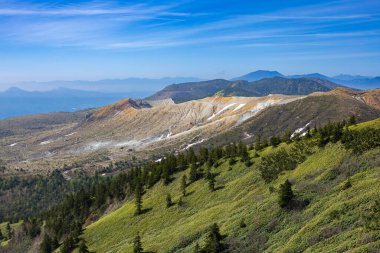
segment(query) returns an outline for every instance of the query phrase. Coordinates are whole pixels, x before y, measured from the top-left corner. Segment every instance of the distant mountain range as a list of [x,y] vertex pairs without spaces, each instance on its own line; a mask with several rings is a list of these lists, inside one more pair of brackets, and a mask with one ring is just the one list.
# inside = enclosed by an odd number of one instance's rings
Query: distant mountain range
[[[228,96],[265,96],[271,94],[298,95],[306,95],[315,92],[322,92],[329,91],[338,87],[343,87],[343,86],[324,79],[314,77],[288,78],[274,76],[276,77],[266,78],[250,82],[245,80],[230,81],[221,79],[218,79],[207,81],[186,83],[170,85],[146,99],[153,100],[173,99],[173,101],[177,103],[206,97],[215,95]],[[255,78],[251,74],[246,75]],[[262,72],[259,76],[264,76]]]
[[135,78],[113,79],[96,80],[94,81],[82,80],[62,81],[62,80],[43,82],[18,82],[11,85],[22,89],[29,90],[37,90],[48,91],[60,87],[69,89],[93,91],[99,92],[116,93],[122,92],[123,93],[140,92],[149,93],[151,94],[161,89],[170,84],[178,83],[191,82],[201,81],[201,79],[192,77],[166,77],[157,79],[151,78]]
[[335,83],[346,86],[351,88],[364,90],[369,89],[374,89],[380,87],[380,77],[373,77],[357,75],[345,75],[343,74],[331,77],[318,73],[305,74],[297,75],[292,75],[286,76],[276,71],[259,70],[244,75],[239,77],[233,78],[230,80],[234,81],[239,80],[252,81],[256,81],[264,78],[273,77],[301,78],[304,77],[314,77],[328,80]]
[[148,100],[159,100],[171,98],[177,103],[216,95],[227,96],[265,96],[271,94],[304,95],[319,91],[323,92],[344,86],[356,89],[371,89],[380,87],[380,77],[372,77],[356,75],[339,75],[332,77],[317,73],[286,76],[277,71],[258,70],[230,80],[219,79],[203,81],[202,79],[191,77],[168,77],[156,79],[144,78],[109,79],[94,81],[61,81],[39,82],[29,82],[17,83],[18,87],[26,87],[30,90],[32,89],[48,91],[29,91],[14,87],[0,93],[0,119],[5,118],[32,114],[62,111],[69,112],[103,106],[124,98],[142,98],[147,97]]

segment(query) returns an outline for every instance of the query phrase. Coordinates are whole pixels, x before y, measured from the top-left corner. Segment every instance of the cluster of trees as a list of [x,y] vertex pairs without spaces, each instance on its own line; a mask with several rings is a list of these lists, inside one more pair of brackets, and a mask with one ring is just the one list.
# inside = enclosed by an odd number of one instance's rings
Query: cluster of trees
[[287,170],[292,170],[296,168],[296,166],[306,160],[306,159],[312,152],[313,143],[306,139],[295,142],[291,149],[289,150],[282,148],[264,157],[262,157],[261,161],[258,165],[258,169],[264,181],[268,183],[276,179],[281,172]]
[[[66,195],[61,203],[52,207],[48,210],[39,215],[34,216],[34,218],[24,218],[24,223],[23,227],[26,234],[32,238],[40,234],[42,230],[41,227],[44,222],[43,236],[44,240],[40,247],[53,251],[60,245],[56,242],[63,242],[60,249],[64,252],[68,252],[74,248],[79,246],[84,243],[79,239],[82,229],[82,225],[89,216],[97,213],[101,214],[108,204],[114,201],[120,201],[129,196],[135,196],[136,208],[136,215],[143,213],[142,198],[145,190],[151,187],[161,180],[166,184],[171,183],[173,174],[182,171],[190,166],[192,169],[189,177],[190,183],[206,176],[201,166],[206,165],[209,167],[213,166],[221,157],[232,157],[237,156],[248,157],[247,149],[245,145],[241,144],[231,144],[224,149],[219,147],[211,149],[201,148],[197,154],[191,149],[177,155],[168,155],[159,162],[151,162],[141,167],[137,167],[118,174],[112,177],[104,177],[97,175],[86,182],[82,182],[79,188],[74,191],[63,191]],[[181,183],[180,190],[184,197],[186,195],[187,178],[184,177]],[[68,181],[61,179],[63,184]]]
[[[346,127],[350,124],[343,122],[338,123],[329,123],[322,127],[307,130],[304,138],[297,136],[293,139],[288,131],[283,137],[276,137],[266,140],[257,139],[256,143],[248,146],[242,143],[232,143],[222,147],[206,148],[202,146],[196,154],[192,148],[176,155],[170,154],[158,162],[150,162],[140,167],[136,167],[111,177],[96,176],[76,187],[75,191],[67,192],[65,197],[61,204],[55,206],[31,219],[25,217],[24,231],[32,238],[41,233],[41,227],[44,223],[44,240],[41,246],[47,252],[52,251],[58,247],[58,242],[63,242],[61,248],[63,252],[68,252],[79,245],[86,252],[85,242],[79,239],[83,224],[90,215],[95,216],[102,213],[111,202],[120,201],[128,197],[134,196],[136,205],[135,215],[139,215],[144,212],[142,200],[145,190],[150,188],[161,180],[165,184],[171,184],[174,174],[189,168],[189,174],[181,179],[179,190],[185,198],[187,184],[203,178],[207,181],[211,191],[215,190],[215,176],[210,169],[218,166],[218,161],[222,158],[228,159],[230,166],[239,160],[249,166],[253,165],[247,151],[253,149],[260,150],[269,145],[277,146],[282,142],[295,142],[290,150],[281,149],[263,158],[258,166],[263,179],[267,182],[275,180],[282,171],[294,169],[298,164],[303,162],[312,152],[315,145],[325,145],[330,142],[342,141],[349,148],[355,148],[355,145],[361,145],[359,150],[365,150],[379,145],[379,130],[351,131]],[[290,182],[286,181],[280,188],[279,199],[279,205],[285,208],[294,196]],[[169,194],[166,199],[166,205],[168,209],[173,203]],[[219,244],[214,241],[209,243],[209,248],[218,248]],[[209,238],[220,238],[215,234]],[[375,134],[375,141],[369,141]],[[115,166],[123,166],[126,164],[120,163]],[[366,144],[359,144],[365,139]],[[198,252],[215,252],[206,250]],[[178,204],[182,204],[182,197]],[[353,124],[354,120],[349,120]]]
[[380,146],[380,130],[378,129],[366,128],[365,129],[357,130],[352,131],[348,130],[345,131],[342,137],[342,142],[347,149],[352,149],[354,153],[359,154],[371,149],[375,148]]
[[21,219],[24,219],[47,210],[51,207],[59,203],[64,198],[65,192],[73,190],[75,183],[74,181],[70,183],[63,178],[62,174],[58,171],[53,171],[48,177],[36,176],[28,178],[12,177],[7,178],[5,177],[0,177],[0,202],[2,203],[0,206],[0,221],[8,221],[14,223]]

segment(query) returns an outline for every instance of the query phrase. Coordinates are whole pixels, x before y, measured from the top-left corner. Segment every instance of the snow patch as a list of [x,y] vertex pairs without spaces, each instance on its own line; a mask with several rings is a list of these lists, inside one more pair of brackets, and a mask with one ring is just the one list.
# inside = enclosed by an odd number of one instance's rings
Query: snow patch
[[248,139],[252,137],[252,135],[248,134],[250,133],[244,132],[245,138],[243,139]]
[[199,144],[205,141],[206,140],[208,139],[201,139],[200,141],[194,142],[187,145],[184,149],[185,150],[190,148],[195,145]]
[[40,145],[44,145],[48,144],[52,142],[51,140],[46,140],[48,141],[44,141],[40,143]]
[[233,111],[233,112],[238,110],[245,106],[247,104],[241,104],[237,106]]
[[257,105],[250,111],[253,112],[255,114],[256,114],[266,108],[274,104],[276,104],[276,101],[274,100],[269,100],[267,101],[257,103]]
[[[311,123],[311,121],[309,122],[303,127],[296,129],[291,136],[291,138],[295,137],[296,135],[302,133]],[[302,136],[306,134],[306,133],[307,132],[303,133],[304,134],[300,136]]]
[[17,145],[19,143],[14,143],[7,146],[12,147],[13,147]]
[[235,103],[230,104],[226,105],[226,106],[216,113],[215,113],[207,119],[208,121],[212,119],[225,111],[231,107],[237,104]]
[[77,133],[78,132],[71,132],[73,133],[66,134],[65,137],[71,136]]

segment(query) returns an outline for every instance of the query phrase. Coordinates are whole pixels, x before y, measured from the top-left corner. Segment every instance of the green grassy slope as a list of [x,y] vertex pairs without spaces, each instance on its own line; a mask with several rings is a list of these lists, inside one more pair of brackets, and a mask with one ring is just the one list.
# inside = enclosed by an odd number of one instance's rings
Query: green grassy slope
[[[168,209],[165,201],[167,193],[171,193],[173,201],[177,203],[180,196],[180,179],[187,171],[177,174],[175,180],[167,186],[160,183],[147,191],[143,198],[143,207],[148,210],[140,216],[134,216],[134,200],[129,200],[119,209],[105,216],[85,229],[84,236],[91,251],[100,252],[132,252],[133,239],[139,231],[142,238],[143,247],[146,251],[161,252],[192,252],[196,242],[202,246],[206,228],[215,222],[220,226],[222,234],[226,235],[225,241],[232,252],[343,252],[349,249],[353,252],[370,252],[380,248],[380,232],[368,228],[365,215],[373,209],[374,200],[380,200],[380,149],[375,149],[356,157],[339,143],[320,148],[295,170],[282,173],[278,179],[268,185],[262,180],[256,167],[260,158],[254,158],[255,164],[248,168],[239,162],[231,167],[226,160],[217,168],[213,168],[215,173],[219,173],[216,186],[221,188],[211,193],[204,178],[188,186],[188,195],[184,199],[184,206],[175,205]],[[298,201],[310,200],[309,206],[287,210],[281,209],[277,203],[277,188],[287,179],[291,180]],[[378,127],[379,120],[367,123],[367,126]],[[261,155],[266,155],[276,150],[271,148],[263,151]],[[243,219],[248,226],[244,228],[238,226]],[[352,187],[344,187],[348,179]]]

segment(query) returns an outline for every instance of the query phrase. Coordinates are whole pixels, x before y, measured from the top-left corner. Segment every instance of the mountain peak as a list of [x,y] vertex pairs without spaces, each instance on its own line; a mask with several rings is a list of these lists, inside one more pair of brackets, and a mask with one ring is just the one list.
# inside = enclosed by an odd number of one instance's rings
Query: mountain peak
[[277,71],[261,70],[256,70],[258,71],[251,72],[245,75],[231,79],[232,80],[241,80],[252,81],[256,81],[265,78],[278,77],[282,77],[283,75]]

